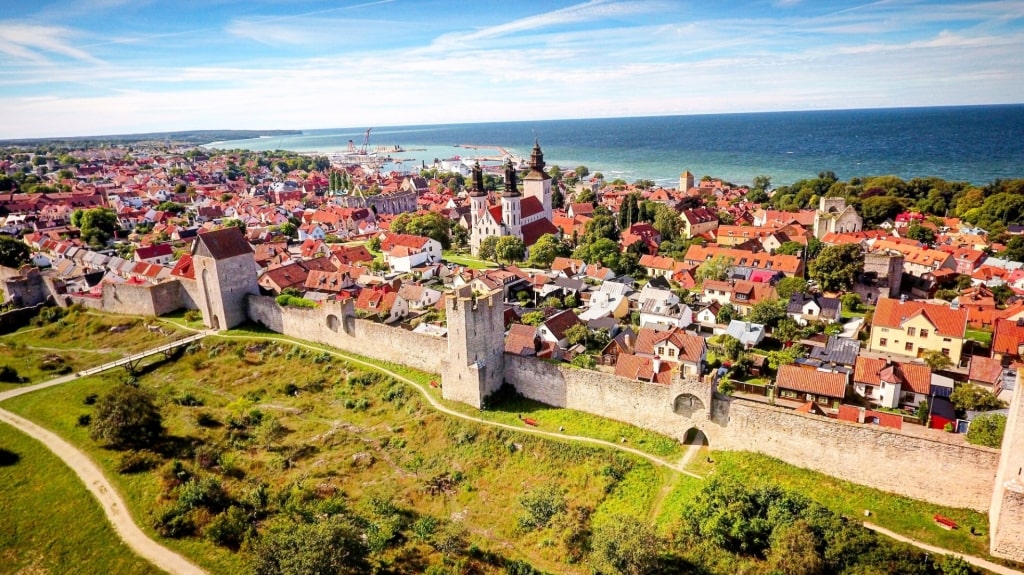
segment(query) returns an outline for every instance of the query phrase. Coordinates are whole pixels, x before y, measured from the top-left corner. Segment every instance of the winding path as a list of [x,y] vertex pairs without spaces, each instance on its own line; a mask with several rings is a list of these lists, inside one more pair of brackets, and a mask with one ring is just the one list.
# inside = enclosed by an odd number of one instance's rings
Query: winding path
[[[174,575],[205,575],[204,571],[184,557],[149,538],[134,522],[123,499],[99,468],[87,455],[53,433],[28,420],[0,408],[0,420],[38,440],[59,457],[76,473],[99,502],[118,535],[138,554],[160,568]],[[704,478],[683,468],[701,446],[691,444],[680,461],[673,463],[631,447],[603,440],[506,424],[477,417],[454,410],[444,405],[423,386],[412,380],[378,365],[358,359],[348,354],[288,338],[258,335],[217,335],[226,339],[259,339],[291,344],[318,351],[325,351],[346,360],[387,374],[416,388],[433,408],[442,413],[469,421],[528,434],[601,446],[614,449],[640,457],[662,467],[699,479]],[[902,536],[879,526],[864,522],[865,527],[881,534],[936,554],[952,554],[960,557],[972,564],[1000,575],[1022,575],[1022,573],[977,557],[965,555],[936,547]],[[0,401],[71,381],[82,375],[91,375],[123,364],[125,359],[37,384],[0,393]],[[161,346],[133,356],[149,355],[163,351],[168,346]],[[199,339],[214,332],[204,331],[189,339]]]

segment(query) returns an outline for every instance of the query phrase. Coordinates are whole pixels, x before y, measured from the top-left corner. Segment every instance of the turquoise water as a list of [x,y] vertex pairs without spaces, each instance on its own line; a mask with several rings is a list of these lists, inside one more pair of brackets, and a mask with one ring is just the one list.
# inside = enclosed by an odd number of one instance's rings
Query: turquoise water
[[[630,182],[643,178],[674,187],[682,170],[689,170],[698,177],[709,175],[739,184],[749,183],[757,175],[771,175],[773,185],[785,185],[830,169],[841,179],[891,174],[907,179],[932,176],[982,185],[994,180],[1024,177],[1024,105],[791,112],[566,120],[413,126],[373,127],[369,147],[400,145],[409,151],[393,155],[405,161],[384,169],[412,170],[437,158],[498,154],[494,149],[475,150],[453,147],[458,144],[500,146],[517,155],[528,156],[535,138],[541,142],[547,163],[569,168],[584,165],[609,179],[620,178]],[[343,151],[351,139],[359,147],[367,127],[305,130],[301,135],[213,143],[212,148],[265,150],[284,149],[302,152]]]

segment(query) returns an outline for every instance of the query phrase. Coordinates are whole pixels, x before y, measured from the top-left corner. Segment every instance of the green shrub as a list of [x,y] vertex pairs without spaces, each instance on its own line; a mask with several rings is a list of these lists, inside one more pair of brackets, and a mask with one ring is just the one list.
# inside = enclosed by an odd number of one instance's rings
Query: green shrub
[[966,437],[967,441],[973,444],[981,445],[999,449],[1001,446],[1007,420],[1006,415],[1000,414],[985,414],[977,417],[972,421]]
[[198,310],[187,310],[184,314],[184,319],[188,322],[197,322],[203,320],[202,313]]
[[208,539],[221,546],[237,550],[253,531],[253,527],[246,513],[241,507],[231,506],[225,511],[217,515],[207,526],[205,530],[205,535]]
[[162,460],[159,456],[152,452],[147,450],[131,450],[124,452],[120,457],[116,469],[118,473],[124,474],[128,474],[147,471],[156,467],[160,464]]
[[22,383],[26,380],[21,377],[16,369],[8,365],[0,366],[0,382],[13,383]]
[[276,297],[275,300],[277,304],[283,307],[291,306],[293,307],[314,308],[318,305],[313,301],[291,295],[282,294]]
[[527,531],[545,527],[554,516],[565,511],[567,505],[565,497],[561,490],[554,484],[549,484],[520,495],[518,500],[523,512],[518,519],[519,528]]
[[190,535],[195,531],[195,527],[194,523],[188,514],[188,510],[176,504],[171,504],[158,511],[153,527],[162,537],[179,538]]
[[91,422],[91,414],[80,414],[77,419],[77,425],[80,427],[88,427]]
[[203,507],[212,511],[218,511],[225,508],[230,500],[219,480],[210,476],[190,479],[179,487],[178,504],[185,509],[191,509]]
[[185,392],[173,400],[176,405],[187,407],[194,407],[203,406],[204,404],[203,400],[188,392]]

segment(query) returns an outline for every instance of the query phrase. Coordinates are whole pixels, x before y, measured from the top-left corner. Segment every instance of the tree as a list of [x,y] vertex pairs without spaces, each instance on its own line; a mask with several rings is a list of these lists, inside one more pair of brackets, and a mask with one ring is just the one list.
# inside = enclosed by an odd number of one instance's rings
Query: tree
[[783,243],[774,253],[781,255],[802,255],[805,248],[805,246],[799,242],[790,240]]
[[530,249],[530,261],[532,266],[546,269],[550,266],[556,257],[564,257],[570,254],[569,247],[557,236],[553,234],[543,234]]
[[958,411],[984,411],[988,410],[999,409],[1005,406],[1003,402],[993,393],[978,386],[973,384],[968,383],[964,384],[956,385],[949,398],[950,401]]
[[892,219],[905,209],[903,203],[899,198],[890,196],[883,195],[881,196],[874,196],[864,199],[861,205],[861,214],[865,223],[877,225],[888,219]]
[[494,248],[496,258],[499,262],[506,263],[510,263],[524,260],[525,254],[525,247],[522,239],[514,236],[501,236],[498,240]]
[[581,179],[586,178],[590,173],[589,169],[584,165],[578,165],[575,169],[576,176]]
[[840,299],[843,309],[849,312],[857,312],[861,310],[862,306],[862,301],[860,295],[854,292],[849,292],[840,297]]
[[817,575],[824,572],[825,563],[818,551],[820,543],[813,529],[806,521],[801,519],[777,529],[771,534],[770,552],[768,556],[768,562],[775,573],[784,573],[788,575]]
[[534,326],[538,326],[544,322],[546,318],[542,311],[536,311],[532,312],[529,312],[520,317],[520,322],[526,325]]
[[93,440],[105,442],[115,447],[147,447],[162,437],[164,431],[160,411],[151,392],[132,384],[120,384],[96,403],[96,410],[91,419],[90,436]]
[[933,371],[937,371],[945,369],[951,366],[952,362],[949,357],[938,350],[929,350],[924,352],[922,359]]
[[785,317],[779,321],[773,332],[773,336],[778,340],[786,344],[790,343],[799,337],[800,333],[800,328],[793,318]]
[[906,233],[906,237],[929,245],[934,243],[936,238],[936,233],[934,229],[919,224],[915,224],[910,226]]
[[0,236],[0,266],[12,268],[18,268],[30,261],[30,251],[28,246],[22,241],[6,236]]
[[333,575],[353,575],[370,571],[366,561],[368,551],[360,532],[350,520],[339,515],[312,523],[295,523],[275,528],[260,538],[254,546],[251,567],[254,575],[316,575],[329,573]]
[[450,226],[450,221],[439,213],[430,212],[422,215],[412,215],[408,213],[401,214],[392,221],[391,228],[392,232],[428,237],[439,242],[443,249],[449,249],[451,245]]
[[1006,301],[1015,294],[1012,288],[1011,288],[1005,284],[1001,284],[992,288],[991,289],[994,299],[999,306],[1005,305]]
[[1001,448],[1007,420],[1006,416],[1002,414],[986,414],[976,417],[971,423],[967,435],[967,439],[969,443],[995,448]]
[[848,290],[852,287],[857,274],[864,270],[864,256],[858,244],[826,245],[816,259],[811,260],[808,271],[809,277],[817,282],[822,290],[832,292]]
[[733,336],[726,334],[722,334],[719,341],[727,358],[731,360],[737,360],[744,347],[741,341]]
[[998,255],[999,257],[1013,261],[1020,262],[1024,262],[1024,236],[1015,236],[1006,241],[1006,249]]
[[803,278],[795,277],[785,277],[776,284],[776,291],[780,300],[788,302],[792,295],[805,292],[807,287],[807,282]]
[[662,542],[651,527],[630,515],[621,515],[605,521],[596,526],[593,536],[591,562],[596,572],[605,575],[619,574],[634,575],[642,575],[655,572],[658,561],[658,555]]
[[86,210],[76,210],[72,216],[72,224],[79,228],[82,240],[94,247],[99,248],[104,247],[113,236],[118,227],[117,216],[113,210],[105,208],[95,208]]
[[787,317],[786,308],[788,303],[775,297],[771,299],[762,299],[753,305],[746,317],[747,321],[763,325],[769,328],[774,328],[782,319]]
[[734,319],[738,317],[737,309],[730,303],[728,303],[721,306],[715,318],[715,319],[718,324],[729,324]]
[[490,260],[492,261],[496,259],[496,246],[500,236],[489,236],[481,240],[478,251],[478,257],[484,260]]
[[587,223],[581,243],[588,243],[596,241],[603,238],[617,242],[619,239],[619,235],[614,218],[609,215],[597,215]]
[[717,255],[699,265],[695,275],[696,282],[700,285],[709,280],[719,281],[727,279],[732,263],[732,259],[724,255]]
[[568,341],[572,346],[586,341],[589,331],[586,324],[582,323],[578,323],[566,329],[565,334]]

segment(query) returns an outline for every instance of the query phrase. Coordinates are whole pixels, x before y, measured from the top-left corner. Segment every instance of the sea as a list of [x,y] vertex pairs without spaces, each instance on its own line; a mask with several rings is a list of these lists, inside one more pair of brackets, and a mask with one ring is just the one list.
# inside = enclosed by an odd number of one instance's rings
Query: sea
[[535,141],[540,142],[547,164],[571,170],[581,165],[604,175],[606,181],[647,179],[674,188],[682,171],[689,170],[698,180],[706,175],[739,185],[751,183],[755,176],[768,175],[774,188],[817,176],[821,171],[832,171],[842,180],[892,174],[905,179],[928,176],[983,186],[997,179],[1024,178],[1024,104],[1006,105],[719,114],[400,126],[363,126],[347,128],[302,130],[301,135],[215,142],[207,146],[215,148],[329,153],[362,147],[367,129],[371,129],[367,148],[392,159],[381,167],[384,171],[415,172],[437,160],[498,157],[501,149],[519,157],[528,157]]

